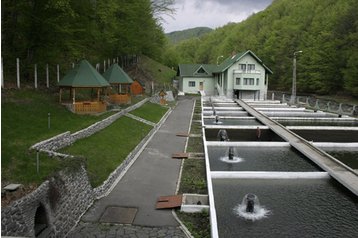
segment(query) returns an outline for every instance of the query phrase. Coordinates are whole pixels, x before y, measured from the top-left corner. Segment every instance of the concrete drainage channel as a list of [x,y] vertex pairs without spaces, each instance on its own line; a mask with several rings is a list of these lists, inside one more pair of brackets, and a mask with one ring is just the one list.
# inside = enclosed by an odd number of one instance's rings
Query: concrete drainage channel
[[204,210],[209,210],[209,202],[208,195],[196,194],[183,194],[183,198],[181,207],[180,211],[190,213],[201,212]]
[[[336,158],[329,154],[333,151],[343,151],[354,155],[358,154],[357,139],[358,119],[346,116],[340,117],[335,114],[297,108],[275,101],[238,101],[209,97],[202,97],[202,123],[210,209],[211,237],[234,237],[238,234],[245,236],[275,237],[284,235],[294,237],[300,236],[303,229],[307,235],[315,237],[334,236],[358,236],[357,210],[355,209],[358,189],[357,162],[344,158]],[[219,136],[221,130],[226,130],[227,138]],[[289,121],[287,128],[276,121]],[[333,211],[336,219],[328,218]],[[348,228],[341,224],[349,224]],[[315,152],[318,156],[311,156]],[[348,131],[351,136],[347,136]]]

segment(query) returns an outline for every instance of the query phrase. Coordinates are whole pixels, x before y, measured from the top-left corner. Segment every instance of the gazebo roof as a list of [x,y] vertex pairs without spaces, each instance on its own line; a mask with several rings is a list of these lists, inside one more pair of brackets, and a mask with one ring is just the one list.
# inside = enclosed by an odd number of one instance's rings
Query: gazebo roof
[[104,78],[111,84],[129,84],[133,83],[133,81],[120,66],[116,63],[117,64],[113,64],[103,75]]
[[67,74],[59,81],[58,86],[63,87],[91,87],[95,88],[100,87],[106,87],[110,86],[109,84],[101,74],[97,72],[97,70],[86,60],[82,60],[71,70],[67,72]]

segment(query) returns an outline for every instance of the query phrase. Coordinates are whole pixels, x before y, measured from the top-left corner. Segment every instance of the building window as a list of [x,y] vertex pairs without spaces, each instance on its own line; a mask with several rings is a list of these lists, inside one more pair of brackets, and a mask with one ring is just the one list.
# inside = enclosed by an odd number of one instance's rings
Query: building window
[[244,85],[254,85],[254,78],[244,78],[243,86]]
[[202,68],[201,67],[198,71],[199,74],[205,74],[206,73],[204,69]]
[[259,78],[256,78],[256,85],[259,85]]
[[236,78],[236,85],[240,85],[241,83],[241,78]]
[[248,64],[248,71],[254,71],[255,69],[255,64]]
[[195,87],[195,81],[189,81],[188,84],[189,87]]
[[239,69],[243,71],[246,71],[246,64],[239,64]]

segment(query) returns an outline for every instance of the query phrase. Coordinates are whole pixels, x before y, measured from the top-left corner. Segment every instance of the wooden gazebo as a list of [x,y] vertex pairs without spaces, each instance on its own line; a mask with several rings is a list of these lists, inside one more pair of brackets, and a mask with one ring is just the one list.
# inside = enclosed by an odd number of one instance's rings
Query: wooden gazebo
[[[106,88],[110,87],[110,84],[104,79],[102,75],[98,73],[96,69],[86,60],[82,60],[71,70],[62,78],[58,84],[60,91],[60,95],[59,99],[60,103],[67,105],[74,113],[83,114],[88,114],[102,112],[106,111],[107,107],[106,103],[101,100],[101,95],[106,93]],[[76,91],[79,95],[79,89],[83,92],[91,92],[91,94],[86,96],[86,100],[81,99],[79,100],[76,99]],[[62,93],[67,90],[69,90],[69,100],[63,102]],[[82,92],[81,96],[84,97]],[[92,95],[96,92],[95,96]]]
[[111,92],[109,96],[111,103],[122,104],[126,104],[131,103],[131,92],[130,88],[133,81],[124,71],[118,64],[113,64],[103,75],[103,76],[110,84],[113,88],[115,93]]

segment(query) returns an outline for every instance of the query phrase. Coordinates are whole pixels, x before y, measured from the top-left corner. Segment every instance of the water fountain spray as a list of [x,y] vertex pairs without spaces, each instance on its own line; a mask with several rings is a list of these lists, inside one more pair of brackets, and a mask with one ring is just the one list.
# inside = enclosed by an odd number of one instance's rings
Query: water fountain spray
[[218,137],[220,141],[229,141],[229,138],[226,130],[224,129],[220,129],[217,136]]
[[271,211],[267,209],[263,206],[261,206],[258,198],[255,194],[249,193],[244,196],[244,197],[240,205],[239,203],[234,209],[234,212],[239,216],[248,220],[253,220],[251,221],[259,220],[266,217],[271,214]]
[[231,146],[230,145],[229,150],[228,156],[229,160],[233,160],[234,158],[234,148]]
[[215,123],[218,124],[219,122],[219,116],[217,114],[215,117]]

